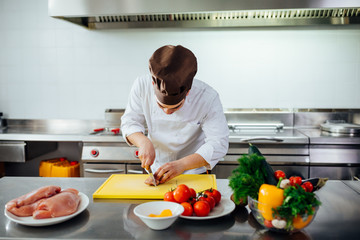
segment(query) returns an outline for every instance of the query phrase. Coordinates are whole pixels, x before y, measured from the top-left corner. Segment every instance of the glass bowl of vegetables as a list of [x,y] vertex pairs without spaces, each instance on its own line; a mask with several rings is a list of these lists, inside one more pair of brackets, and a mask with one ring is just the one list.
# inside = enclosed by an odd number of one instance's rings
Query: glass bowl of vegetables
[[[306,192],[303,188],[291,186],[283,190],[281,189],[276,190],[276,186],[275,186],[265,184],[260,188],[267,187],[265,197],[265,198],[261,196],[261,191],[264,189],[260,189],[259,193],[259,197],[258,201],[248,196],[248,205],[253,215],[257,222],[267,229],[278,232],[287,233],[291,233],[299,231],[308,226],[314,219],[321,203],[316,195],[313,193]],[[259,201],[261,198],[262,202]]]

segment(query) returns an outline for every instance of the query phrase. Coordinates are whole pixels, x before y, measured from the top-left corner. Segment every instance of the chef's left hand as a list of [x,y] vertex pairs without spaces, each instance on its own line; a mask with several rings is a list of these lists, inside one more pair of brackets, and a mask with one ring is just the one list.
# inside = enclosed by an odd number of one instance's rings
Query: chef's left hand
[[[153,178],[149,176],[144,182],[146,184],[151,186],[155,186],[153,180]],[[156,184],[157,186],[159,183],[160,182],[156,179],[155,178]]]
[[180,160],[175,160],[177,161],[174,161],[166,163],[157,169],[157,170],[154,174],[155,179],[160,183],[164,183],[181,174],[186,170],[185,167],[184,163]]

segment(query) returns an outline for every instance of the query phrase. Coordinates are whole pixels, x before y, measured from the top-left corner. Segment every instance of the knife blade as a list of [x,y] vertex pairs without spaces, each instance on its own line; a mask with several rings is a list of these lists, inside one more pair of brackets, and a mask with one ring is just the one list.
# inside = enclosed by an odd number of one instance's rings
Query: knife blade
[[157,186],[155,178],[152,172],[151,173],[151,169],[149,170],[148,170],[145,168],[144,167],[145,170],[153,180],[154,187],[155,186]]

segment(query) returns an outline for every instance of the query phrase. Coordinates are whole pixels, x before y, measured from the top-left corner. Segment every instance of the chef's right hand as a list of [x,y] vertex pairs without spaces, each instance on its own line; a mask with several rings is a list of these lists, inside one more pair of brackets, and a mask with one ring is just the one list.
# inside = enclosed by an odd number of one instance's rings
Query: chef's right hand
[[155,159],[155,150],[153,145],[151,141],[147,138],[143,140],[141,144],[139,144],[139,151],[138,155],[140,160],[141,160],[141,164],[142,168],[149,170]]

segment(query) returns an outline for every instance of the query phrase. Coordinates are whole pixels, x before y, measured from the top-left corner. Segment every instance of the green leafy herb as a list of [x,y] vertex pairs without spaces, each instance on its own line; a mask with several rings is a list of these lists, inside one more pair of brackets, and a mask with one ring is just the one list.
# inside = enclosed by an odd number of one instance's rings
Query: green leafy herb
[[[267,173],[265,180],[265,183],[273,185],[277,185],[277,178],[276,180],[274,171],[271,166],[267,162],[264,157],[264,159],[262,161],[263,167]],[[249,144],[248,153],[249,155],[254,154],[256,154],[263,157],[263,156],[259,149],[254,145],[250,143]]]
[[287,229],[291,228],[293,218],[299,215],[303,215],[305,214],[309,215],[313,215],[315,208],[321,205],[321,202],[316,198],[315,194],[311,192],[307,192],[301,187],[296,187],[292,186],[284,189],[284,200],[282,205],[273,210],[275,215],[279,217],[287,220]]
[[267,173],[263,166],[263,162],[265,158],[256,154],[252,154],[250,155],[244,155],[238,159],[239,164],[238,168],[234,169],[231,176],[229,178],[229,185],[232,189],[234,194],[233,194],[235,202],[239,202],[242,200],[246,201],[247,195],[257,200],[258,196],[258,192],[260,187],[265,181]]

